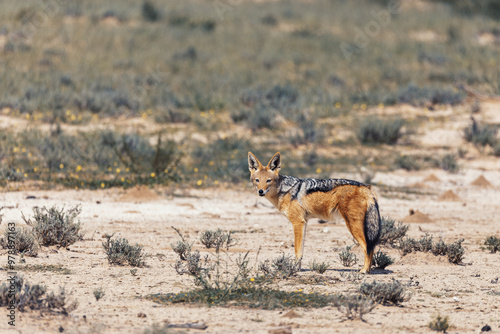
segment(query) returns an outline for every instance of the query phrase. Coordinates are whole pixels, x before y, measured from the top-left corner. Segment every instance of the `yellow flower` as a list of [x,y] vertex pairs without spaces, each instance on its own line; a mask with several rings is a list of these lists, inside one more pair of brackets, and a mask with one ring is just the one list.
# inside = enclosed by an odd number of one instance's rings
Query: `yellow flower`
[[316,171],[317,174],[320,174],[322,172],[321,168],[317,168]]
[[148,117],[148,114],[144,112],[142,114],[142,118],[145,119]]
[[210,161],[209,164],[211,166],[215,165],[214,164],[214,161]]
[[22,151],[24,154],[26,152],[26,148],[22,148],[21,152]]
[[101,188],[104,188],[105,186],[105,185],[102,181],[100,185],[101,185]]
[[197,183],[198,186],[201,186],[203,182],[203,180],[198,180]]
[[60,169],[63,169],[64,168],[64,164],[61,163],[59,166]]
[[121,171],[121,169],[120,168],[116,168],[116,173],[118,173],[118,175]]
[[366,104],[362,104],[361,107],[362,110],[364,110],[368,107],[367,106]]
[[152,178],[153,178],[157,175],[153,172],[150,174]]
[[26,179],[28,176],[28,175],[29,174],[25,173],[23,174]]
[[80,165],[79,164],[76,168],[77,173],[78,172],[82,170],[82,166]]
[[19,148],[18,147],[14,147],[13,150],[14,154],[15,153],[19,152]]
[[379,103],[378,106],[378,107],[382,109],[383,107],[384,109],[384,104],[383,103]]
[[216,185],[220,184],[219,183],[218,180],[215,180],[214,183]]
[[208,177],[207,175],[204,175],[204,176],[205,181]]
[[249,280],[252,282],[256,281],[255,280],[253,277]]
[[122,177],[121,180],[121,182],[124,182],[125,180],[126,179]]
[[194,172],[198,172],[198,168],[194,168]]
[[337,109],[341,107],[341,103],[339,102],[338,101],[335,105],[335,106]]

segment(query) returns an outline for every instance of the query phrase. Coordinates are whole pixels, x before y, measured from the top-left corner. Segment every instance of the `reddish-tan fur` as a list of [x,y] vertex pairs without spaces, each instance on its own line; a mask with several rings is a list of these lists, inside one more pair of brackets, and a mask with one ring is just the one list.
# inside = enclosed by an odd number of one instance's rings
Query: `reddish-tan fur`
[[368,208],[375,205],[378,209],[374,195],[369,186],[364,186],[346,184],[337,186],[329,191],[317,191],[309,193],[298,193],[297,198],[293,198],[294,194],[290,191],[280,192],[279,186],[280,156],[277,152],[267,166],[263,166],[251,152],[249,152],[249,166],[251,174],[251,179],[259,194],[265,197],[289,219],[293,226],[295,242],[295,253],[297,261],[301,261],[303,254],[303,250],[307,219],[312,218],[331,219],[335,213],[339,213],[344,219],[348,229],[363,249],[365,253],[364,265],[361,272],[370,272],[374,250],[368,251],[366,236],[365,218]]

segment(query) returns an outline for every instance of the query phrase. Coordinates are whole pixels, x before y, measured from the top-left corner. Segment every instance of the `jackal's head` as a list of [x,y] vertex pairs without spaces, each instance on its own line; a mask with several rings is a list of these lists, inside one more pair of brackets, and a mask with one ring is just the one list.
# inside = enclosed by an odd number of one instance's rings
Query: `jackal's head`
[[273,195],[277,192],[277,186],[279,178],[279,173],[281,166],[281,160],[279,152],[274,155],[269,162],[267,166],[263,166],[260,162],[255,156],[255,155],[250,152],[249,151],[248,156],[249,169],[251,174],[250,178],[260,196],[264,196],[269,193]]

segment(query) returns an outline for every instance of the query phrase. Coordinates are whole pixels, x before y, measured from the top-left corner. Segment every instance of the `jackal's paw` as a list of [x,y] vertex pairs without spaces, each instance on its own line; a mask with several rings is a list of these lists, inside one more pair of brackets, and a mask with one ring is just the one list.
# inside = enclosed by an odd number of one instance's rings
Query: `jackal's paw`
[[369,274],[369,270],[367,270],[364,268],[362,269],[361,269],[359,273],[362,274]]

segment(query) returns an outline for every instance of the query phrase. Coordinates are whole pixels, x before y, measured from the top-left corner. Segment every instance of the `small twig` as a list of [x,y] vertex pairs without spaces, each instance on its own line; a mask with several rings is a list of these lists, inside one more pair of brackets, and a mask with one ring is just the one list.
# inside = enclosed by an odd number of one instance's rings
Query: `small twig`
[[167,328],[182,328],[193,329],[204,330],[208,328],[208,326],[203,322],[197,323],[199,322],[193,322],[195,323],[177,324],[171,324],[167,325]]

